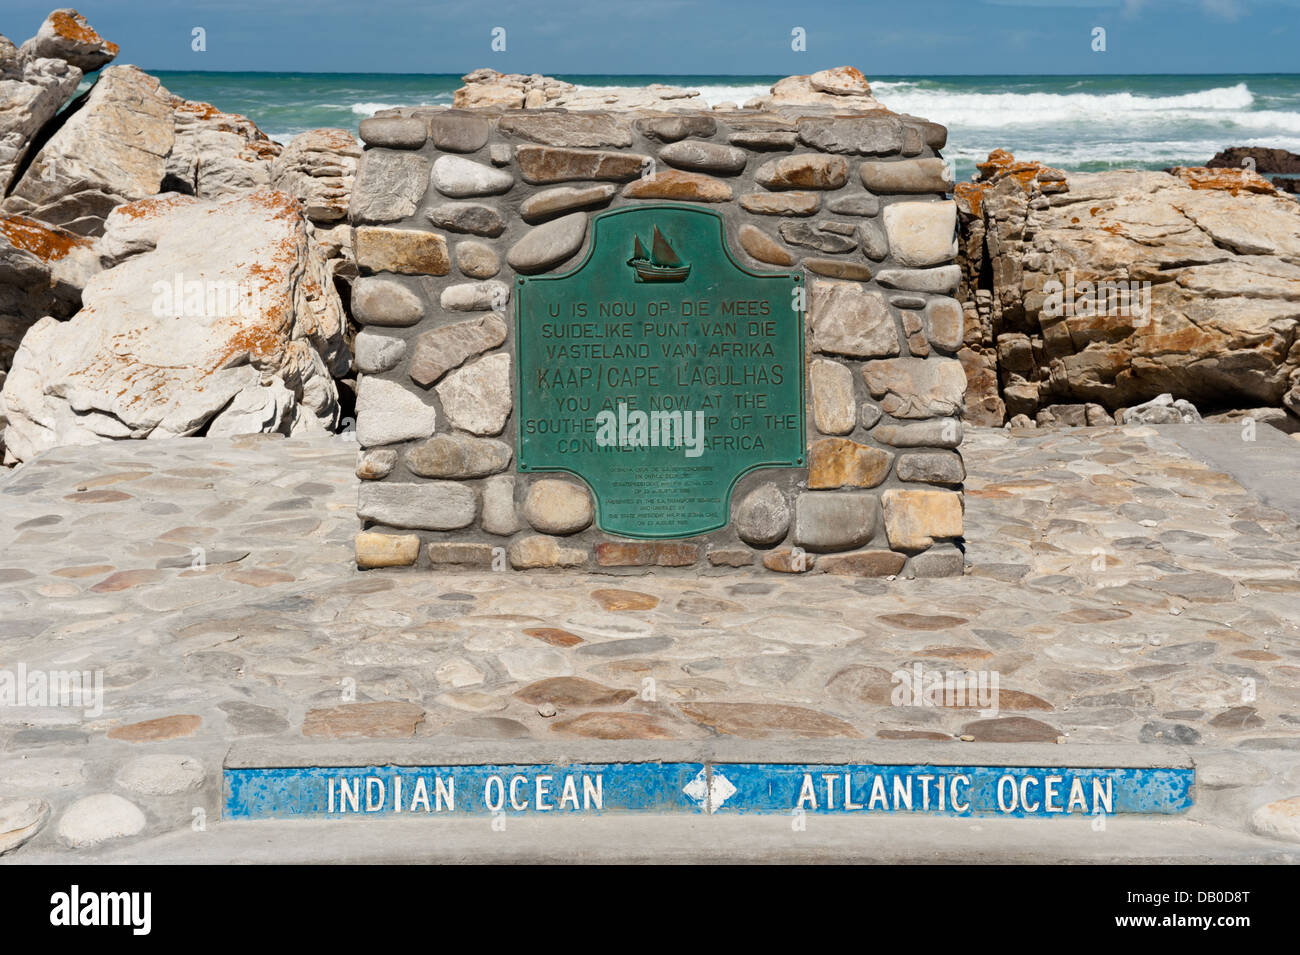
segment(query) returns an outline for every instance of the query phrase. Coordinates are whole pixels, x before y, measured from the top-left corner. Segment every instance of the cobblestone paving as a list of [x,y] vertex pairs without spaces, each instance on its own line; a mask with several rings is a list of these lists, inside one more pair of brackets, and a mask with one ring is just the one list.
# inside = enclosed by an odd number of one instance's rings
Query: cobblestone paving
[[[93,845],[106,837],[188,824],[195,812],[218,812],[215,782],[226,747],[235,737],[312,738],[381,737],[700,739],[726,735],[754,739],[859,738],[1197,745],[1236,749],[1244,778],[1266,778],[1271,751],[1300,749],[1300,537],[1295,519],[1183,451],[1166,429],[1130,427],[1013,434],[972,429],[966,444],[968,566],[965,577],[896,581],[734,570],[710,576],[356,571],[352,566],[355,446],[340,438],[179,440],[58,449],[0,480],[0,674],[102,671],[103,712],[27,703],[0,707],[0,851],[22,844]],[[932,705],[892,706],[899,670],[916,676],[957,671],[998,676],[996,715],[950,689]]]

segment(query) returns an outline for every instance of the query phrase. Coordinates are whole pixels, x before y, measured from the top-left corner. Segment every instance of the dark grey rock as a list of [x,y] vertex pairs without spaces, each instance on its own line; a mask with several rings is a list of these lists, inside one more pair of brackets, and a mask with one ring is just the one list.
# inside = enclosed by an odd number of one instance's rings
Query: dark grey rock
[[1193,745],[1199,743],[1202,738],[1200,733],[1192,727],[1183,724],[1159,721],[1152,721],[1143,725],[1139,732],[1139,741],[1145,743],[1158,743],[1170,745]]
[[862,238],[862,248],[865,255],[873,261],[882,261],[887,257],[889,248],[887,237],[884,228],[877,222],[873,220],[863,223],[860,230]]
[[428,128],[425,121],[416,117],[384,116],[369,118],[361,121],[359,128],[359,136],[368,146],[404,149],[417,149],[423,146],[428,136]]
[[728,138],[728,142],[739,147],[756,151],[767,151],[790,150],[794,149],[798,141],[798,136],[794,131],[772,130],[743,130],[732,133]]
[[544,110],[504,114],[498,122],[498,130],[505,134],[543,145],[577,147],[629,147],[633,141],[630,128],[607,113],[591,112],[570,113],[564,110],[549,109]]
[[954,544],[939,545],[911,558],[907,568],[911,575],[920,578],[929,578],[961,576],[964,571],[965,555]]
[[876,197],[867,193],[855,193],[834,198],[828,202],[827,209],[834,214],[868,217],[877,216],[880,210],[880,200]]
[[1217,645],[1210,641],[1200,641],[1160,647],[1145,654],[1148,659],[1164,663],[1185,663],[1213,656],[1217,650]]
[[846,550],[861,546],[871,540],[879,531],[881,516],[880,500],[874,495],[860,492],[835,493],[823,492],[803,492],[796,498],[793,540],[795,544],[811,551]]
[[889,298],[890,304],[897,308],[909,310],[916,310],[923,309],[926,305],[928,300],[922,296],[910,295],[896,295]]
[[843,253],[853,251],[858,245],[855,237],[847,236],[825,229],[825,224],[815,225],[809,222],[799,222],[787,221],[781,223],[779,230],[783,239],[790,244],[828,253]]
[[449,481],[433,481],[419,484],[387,481],[383,482],[364,482],[359,486],[357,512],[360,519],[393,527],[435,530],[452,530],[467,526],[474,521],[477,511],[477,502],[473,489],[465,484]]
[[507,263],[517,271],[527,273],[543,271],[568,259],[580,249],[585,239],[587,228],[587,215],[578,211],[535,227],[510,249],[507,255]]
[[726,175],[734,175],[744,170],[747,160],[747,155],[744,150],[735,147],[694,140],[685,140],[662,147],[659,152],[659,158],[670,165],[684,169],[702,171]]
[[784,539],[789,529],[791,510],[785,496],[775,484],[766,483],[749,492],[735,508],[733,523],[740,538],[753,546],[770,546]]
[[238,736],[262,735],[274,735],[287,731],[289,727],[288,719],[278,711],[269,707],[239,700],[230,700],[218,704],[218,708],[226,714],[229,727]]
[[669,648],[673,642],[670,638],[663,636],[653,636],[640,638],[616,639],[598,643],[587,643],[575,649],[577,654],[605,658],[646,654],[658,652]]
[[717,124],[713,117],[705,115],[683,115],[679,116],[654,116],[638,119],[635,124],[637,130],[649,138],[668,143],[691,137],[707,138],[713,136],[717,130]]
[[966,476],[963,462],[959,453],[951,451],[907,453],[899,458],[896,467],[896,474],[900,480],[905,481],[950,485],[960,484]]
[[427,211],[426,216],[433,225],[449,231],[473,234],[488,237],[496,237],[505,231],[505,220],[499,211],[490,206],[477,203],[444,203]]
[[805,118],[798,122],[798,138],[808,146],[830,153],[866,155],[884,155],[900,152],[903,146],[902,123],[895,117],[890,116],[873,119],[856,117],[852,119],[818,118]]
[[398,221],[414,213],[429,185],[430,164],[427,159],[415,153],[374,150],[363,153],[354,183],[348,214],[353,223],[381,223]]
[[490,134],[490,124],[482,117],[460,111],[451,110],[428,115],[429,136],[434,146],[443,151],[468,153],[476,151],[485,145]]

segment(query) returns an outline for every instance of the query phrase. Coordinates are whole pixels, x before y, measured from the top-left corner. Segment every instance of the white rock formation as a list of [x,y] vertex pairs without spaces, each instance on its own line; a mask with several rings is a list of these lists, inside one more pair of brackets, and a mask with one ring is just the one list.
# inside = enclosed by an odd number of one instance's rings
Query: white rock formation
[[0,415],[7,416],[6,460],[24,461],[50,447],[120,438],[160,438],[207,433],[294,432],[332,427],[339,411],[333,376],[345,372],[351,360],[343,340],[345,317],[319,247],[308,241],[308,224],[297,201],[283,192],[262,191],[215,201],[168,196],[118,207],[108,219],[105,242],[126,259],[91,279],[83,291],[83,309],[66,323],[46,317],[32,327],[21,344],[0,397]]

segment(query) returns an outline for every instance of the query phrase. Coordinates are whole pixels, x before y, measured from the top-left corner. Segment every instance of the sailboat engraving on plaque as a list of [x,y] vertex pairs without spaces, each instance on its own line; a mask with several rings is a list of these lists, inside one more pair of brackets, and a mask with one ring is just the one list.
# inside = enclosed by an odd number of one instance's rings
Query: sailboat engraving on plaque
[[626,263],[636,271],[636,282],[676,283],[684,281],[691,271],[690,264],[683,264],[656,224],[653,228],[652,249],[648,256],[638,236],[634,235],[634,245],[633,256]]

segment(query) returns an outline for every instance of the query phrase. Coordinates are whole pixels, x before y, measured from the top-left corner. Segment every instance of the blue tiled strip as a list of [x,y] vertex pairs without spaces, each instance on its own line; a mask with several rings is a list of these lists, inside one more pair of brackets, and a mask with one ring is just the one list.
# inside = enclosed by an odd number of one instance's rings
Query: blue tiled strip
[[645,813],[921,813],[946,816],[1062,817],[1101,814],[1177,814],[1192,808],[1194,770],[1178,768],[1097,768],[895,765],[821,765],[778,763],[678,763],[593,763],[558,766],[525,764],[410,767],[325,767],[225,769],[224,814],[227,819],[326,818],[517,814],[634,812]]

